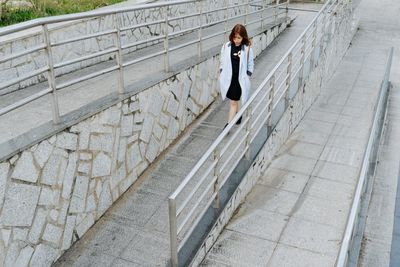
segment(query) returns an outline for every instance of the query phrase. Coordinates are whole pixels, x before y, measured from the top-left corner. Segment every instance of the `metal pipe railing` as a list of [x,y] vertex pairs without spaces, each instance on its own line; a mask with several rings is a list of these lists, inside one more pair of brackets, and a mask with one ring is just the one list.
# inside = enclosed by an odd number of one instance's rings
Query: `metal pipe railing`
[[[173,266],[179,266],[178,253],[188,239],[196,226],[194,222],[199,222],[203,213],[214,203],[214,207],[219,208],[219,191],[224,185],[243,156],[249,154],[251,143],[266,123],[269,133],[273,126],[272,115],[279,103],[285,103],[285,110],[289,107],[290,96],[289,91],[296,79],[301,81],[297,86],[297,91],[303,87],[302,83],[305,78],[304,65],[310,61],[309,73],[313,68],[312,62],[322,57],[321,50],[328,44],[324,42],[325,28],[332,27],[326,17],[335,16],[334,12],[327,12],[342,2],[337,0],[328,0],[323,6],[316,16],[254,92],[246,103],[193,167],[176,189],[169,197],[170,209],[171,261]],[[201,211],[194,210],[191,202],[195,193],[199,194],[199,184],[205,181],[204,174],[200,179],[193,191],[191,184],[196,182],[201,171],[207,168],[207,175],[213,167],[216,178],[212,180],[215,190],[204,207],[198,207]],[[230,137],[228,141],[225,140],[229,132],[233,130],[233,125],[242,116],[242,123]],[[176,222],[181,220],[181,215],[185,209],[189,210],[183,221],[178,227]],[[288,4],[276,0],[277,7],[274,12],[276,16],[279,6]],[[231,162],[235,155],[244,145],[244,148],[235,160]],[[208,199],[202,199],[196,201],[196,207]],[[181,199],[185,192],[184,197],[181,204],[177,203],[177,199]],[[215,157],[210,166],[208,160],[211,157]],[[226,157],[222,156],[228,152],[232,152]],[[203,191],[202,197],[208,196]],[[316,53],[317,47],[321,51]],[[320,26],[318,22],[324,22]],[[175,211],[178,204],[178,212]],[[208,185],[209,190],[212,184]],[[190,222],[190,226],[185,224]],[[189,231],[184,230],[189,227]],[[263,107],[261,103],[265,103]],[[256,108],[257,112],[253,112]]]
[[393,56],[394,49],[392,46],[389,52],[384,75],[381,85],[379,97],[374,116],[373,122],[370,133],[366,149],[365,150],[358,181],[349,216],[348,217],[345,231],[336,263],[336,267],[343,267],[347,266],[348,258],[350,250],[350,246],[353,239],[354,233],[363,195],[371,162],[370,161],[372,154],[372,150],[375,142],[379,142],[379,136],[376,136],[376,132],[380,128],[379,121],[385,106],[384,102],[389,86],[389,78]]
[[[260,0],[238,4],[230,4],[226,0],[224,6],[216,9],[206,9],[202,6],[204,1],[188,0],[184,1],[175,1],[152,4],[140,5],[128,8],[113,8],[105,10],[88,12],[54,17],[37,19],[0,29],[1,36],[41,26],[45,42],[33,48],[4,57],[0,61],[2,63],[43,50],[46,58],[47,66],[30,72],[0,85],[0,93],[9,87],[47,72],[47,80],[52,89],[53,101],[53,123],[59,123],[60,117],[56,91],[110,72],[117,71],[118,93],[124,93],[125,89],[124,78],[124,69],[129,66],[160,55],[164,55],[164,69],[167,73],[170,68],[170,52],[178,50],[188,46],[197,44],[198,58],[202,56],[203,42],[227,31],[227,22],[245,17],[247,18],[260,11],[248,12],[252,3],[263,2],[263,10],[274,9],[284,4],[278,2],[278,6],[267,6],[268,0]],[[112,28],[63,40],[51,41],[51,32],[49,25],[87,19],[100,19],[106,16],[112,16],[113,20]],[[104,37],[110,37],[113,41],[113,46],[96,52],[59,62],[54,62],[53,55],[54,48],[64,46],[69,44]],[[57,84],[55,70],[71,65],[86,62],[98,58],[103,58],[110,53],[115,54],[116,66],[108,67],[75,79],[65,81],[61,84]],[[164,18],[133,25],[121,26],[117,14],[156,8],[161,9]],[[152,25],[160,25],[162,29],[161,35],[155,37],[151,36],[144,40],[136,41],[132,43],[122,44],[121,33],[143,27],[148,27]],[[163,49],[125,62],[122,54],[129,49],[155,42],[163,42]],[[197,25],[176,31],[169,31],[169,25],[172,21],[192,17],[197,18]],[[175,17],[171,16],[170,12],[171,6],[177,6],[183,4],[194,4],[194,12]],[[197,39],[171,46],[170,39],[179,36],[192,33],[197,31]],[[30,102],[32,98],[28,97],[0,110],[0,115],[4,114]],[[219,20],[206,22],[203,17],[218,12],[225,11],[224,18]],[[222,22],[226,23],[224,31],[212,32],[205,35],[205,29]],[[265,23],[266,17],[261,16],[260,23]],[[234,9],[237,14],[229,15]]]

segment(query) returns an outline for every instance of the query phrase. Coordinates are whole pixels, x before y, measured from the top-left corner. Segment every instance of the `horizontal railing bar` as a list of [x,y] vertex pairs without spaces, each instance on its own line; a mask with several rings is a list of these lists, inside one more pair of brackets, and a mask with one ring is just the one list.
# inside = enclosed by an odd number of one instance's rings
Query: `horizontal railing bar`
[[259,125],[259,127],[254,130],[254,135],[251,137],[250,142],[251,144],[257,136],[257,135],[261,130],[264,125],[270,117],[271,115],[272,117],[272,112],[268,112],[264,119],[262,121]]
[[0,84],[0,91],[3,90],[8,87],[18,83],[25,80],[41,74],[49,70],[49,69],[48,65],[30,73],[19,77],[15,79],[10,81],[3,84]]
[[126,49],[143,44],[150,42],[157,41],[165,38],[165,35],[159,35],[159,36],[151,38],[144,40],[138,41],[133,43],[129,43],[131,44],[121,46],[121,49]]
[[25,51],[9,55],[0,59],[0,64],[7,61],[12,60],[19,57],[42,50],[43,49],[47,47],[45,46],[47,45],[43,44],[26,50]]
[[[222,170],[224,170],[227,165],[234,155],[234,154],[239,148],[242,143],[245,142],[246,138],[249,134],[250,133],[246,132],[243,137],[239,142],[238,144],[235,144],[235,146],[229,155],[226,159],[224,163],[223,164],[220,169],[222,174]],[[245,122],[246,123],[249,119],[248,117]]]
[[202,217],[208,209],[211,204],[214,200],[217,195],[217,192],[214,192],[214,193],[199,214],[199,215],[196,219],[192,224],[192,225],[186,233],[184,237],[180,242],[180,243],[178,247],[178,251],[180,250],[187,241],[191,235],[197,225],[201,219]]
[[252,123],[250,128],[253,129],[255,125],[261,117],[266,110],[267,110],[269,105],[272,101],[272,99],[269,99],[266,104],[261,110],[258,114],[256,118],[254,119],[253,123]]
[[157,52],[140,58],[133,60],[127,62],[123,64],[123,67],[125,67],[129,66],[133,64],[135,64],[142,61],[147,60],[156,56],[161,55],[165,53],[165,51],[159,51],[161,52]]
[[52,90],[53,89],[49,88],[45,90],[43,90],[28,97],[18,101],[4,108],[0,109],[0,115],[6,114],[7,113],[19,107],[35,100],[51,92]]
[[261,99],[252,109],[251,115],[253,116],[258,108],[261,104],[262,102],[263,104],[263,100],[266,99],[267,95],[270,94],[270,91],[272,87],[269,87],[271,88],[267,88],[269,89],[265,91],[264,95],[263,95],[259,98]]
[[180,206],[177,210],[177,216],[179,216],[182,211],[183,211],[187,204],[191,199],[200,186],[205,180],[206,178],[216,165],[218,163],[218,159],[215,159],[211,165],[210,165],[206,171],[202,176],[189,194],[189,196]]
[[[248,116],[240,125],[236,130],[232,136],[230,138],[226,144],[225,144],[223,149],[221,149],[220,154],[221,158],[223,156],[228,149],[229,147],[239,134],[248,120],[249,120]],[[235,122],[235,120],[230,121],[233,122]]]
[[169,33],[168,35],[169,37],[173,37],[179,35],[189,32],[191,32],[199,29],[203,26],[197,26],[190,28],[174,32]]
[[[227,173],[224,179],[221,181],[219,189],[221,189],[223,185],[225,185],[226,182],[238,164],[249,148],[249,147],[250,146],[246,145],[241,154],[240,154],[232,165],[232,166]],[[242,140],[245,141],[245,140],[246,139]],[[247,136],[249,135],[248,133]]]
[[135,29],[152,25],[165,23],[165,19],[161,19],[163,20],[157,20],[149,22],[136,24],[131,26],[121,27],[120,30],[121,32],[130,30]]
[[194,12],[196,13],[191,13],[186,15],[175,17],[168,17],[168,21],[172,21],[177,20],[184,19],[192,17],[195,17],[201,15],[201,13],[199,12]]
[[48,17],[35,19],[28,21],[5,27],[0,29],[0,36],[20,31],[39,26],[47,24],[52,24],[62,22],[93,18],[98,17],[116,14],[119,13],[123,13],[140,10],[147,9],[163,7],[168,6],[178,5],[187,3],[196,2],[196,0],[181,0],[179,1],[167,1],[156,3],[137,5],[131,7],[127,7],[109,8],[101,10],[96,10],[85,12],[64,15]]
[[194,41],[187,42],[176,46],[169,49],[170,52],[174,51],[187,46],[192,45],[199,42],[200,41],[199,39],[195,39]]
[[118,48],[113,48],[106,50],[95,53],[82,57],[59,63],[55,64],[54,63],[54,68],[58,68],[62,67],[76,63],[86,60],[96,57],[104,55],[118,51]]
[[212,38],[216,36],[218,36],[226,32],[223,30],[218,32],[217,32],[213,34],[202,37],[202,40],[207,40]]
[[75,42],[76,42],[88,39],[110,34],[117,33],[117,30],[113,29],[114,30],[110,30],[102,32],[86,35],[70,39],[58,42],[52,43],[51,44],[52,47],[59,46],[70,43]]
[[119,68],[119,66],[113,66],[100,71],[95,72],[85,76],[72,80],[59,85],[56,87],[58,90],[75,84],[83,81],[91,79],[100,75],[106,74]]
[[279,104],[281,99],[282,99],[286,92],[286,90],[283,90],[282,94],[280,95],[279,96],[277,99],[274,99],[275,104],[274,102],[272,109],[275,110],[276,106]]
[[196,209],[203,200],[204,198],[212,187],[214,186],[215,180],[216,182],[218,178],[217,176],[213,176],[213,178],[208,185],[204,191],[197,200],[194,204],[194,205],[190,211],[184,219],[180,225],[178,225],[177,230],[178,228],[177,233],[179,234],[185,226],[188,221],[191,217]]

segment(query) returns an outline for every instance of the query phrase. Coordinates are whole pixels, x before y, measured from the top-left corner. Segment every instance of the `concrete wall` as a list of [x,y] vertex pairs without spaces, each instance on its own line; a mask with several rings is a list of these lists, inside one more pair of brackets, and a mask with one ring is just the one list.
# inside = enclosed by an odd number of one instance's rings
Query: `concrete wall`
[[[190,123],[218,97],[217,83],[219,56],[217,55],[186,70],[125,100],[51,137],[0,163],[0,265],[9,266],[48,266],[55,260],[91,227],[104,213],[137,179],[140,174],[155,160],[157,156],[175,140]],[[258,35],[253,38],[255,55],[262,52],[286,26],[286,22],[264,33]]]
[[317,63],[317,67],[311,72],[308,78],[305,82],[304,90],[300,90],[291,101],[288,108],[285,112],[272,133],[245,175],[242,181],[224,209],[193,260],[191,266],[198,266],[212,246],[225,226],[229,221],[238,207],[256,183],[258,179],[270,164],[273,158],[280,148],[286,141],[318,96],[322,87],[324,86],[333,74],[337,66],[343,57],[357,29],[357,21],[346,8],[342,13],[337,16],[330,33],[327,38],[328,44],[323,52],[322,56]]

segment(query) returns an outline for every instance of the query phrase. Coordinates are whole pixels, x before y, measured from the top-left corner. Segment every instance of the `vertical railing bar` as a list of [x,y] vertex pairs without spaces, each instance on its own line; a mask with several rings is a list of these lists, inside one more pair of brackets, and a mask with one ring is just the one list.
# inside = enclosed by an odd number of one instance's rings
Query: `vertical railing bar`
[[115,29],[116,29],[116,33],[114,34],[117,47],[118,51],[117,52],[117,62],[119,70],[118,71],[118,89],[120,94],[122,94],[125,92],[124,77],[123,57],[122,56],[121,36],[119,21],[117,14],[116,12],[113,16]]
[[285,90],[285,111],[288,108],[289,104],[290,82],[291,78],[292,64],[292,53],[289,53],[288,58],[287,74]]
[[[247,138],[246,136],[245,146],[248,147],[247,152],[246,150],[245,156],[247,160],[250,160],[251,152],[251,148],[250,144],[251,138],[251,130],[252,132],[251,125],[251,121],[252,105],[249,105],[246,113],[246,117],[250,118],[247,121],[246,128]],[[262,99],[259,100],[262,101]]]
[[302,88],[303,84],[304,74],[304,67],[305,53],[306,41],[305,34],[302,39],[301,55],[300,64],[301,65],[300,67],[299,74],[298,89]]
[[248,20],[248,16],[250,5],[250,4],[249,0],[247,0],[247,3],[245,7],[245,15],[244,22],[244,26],[247,26]]
[[168,19],[169,13],[169,6],[166,6],[165,9],[165,15],[164,34],[165,37],[164,42],[164,48],[165,52],[164,59],[164,64],[165,72],[169,72],[169,23]]
[[215,150],[213,154],[214,160],[216,163],[214,169],[214,177],[217,177],[217,179],[215,179],[214,188],[214,193],[216,193],[216,197],[215,198],[213,207],[216,209],[219,209],[220,207],[220,203],[219,184],[219,178],[221,173],[220,172],[219,164],[220,162],[220,156],[217,150]]
[[202,37],[203,19],[203,7],[202,0],[200,0],[201,1],[198,1],[199,8],[198,6],[199,12],[199,16],[198,18],[199,22],[198,39],[198,59],[200,60],[202,56]]
[[274,11],[275,17],[274,22],[275,20],[275,25],[277,24],[278,18],[279,6],[280,0],[276,0],[276,5]]
[[177,227],[176,206],[176,200],[171,198],[169,198],[169,210],[170,230],[170,243],[171,259],[171,263],[172,267],[178,267],[178,246]]
[[48,28],[46,24],[43,24],[42,27],[46,46],[45,51],[47,58],[48,68],[49,66],[48,75],[48,79],[49,87],[51,88],[52,92],[52,105],[53,123],[56,124],[60,123],[60,117],[56,86],[53,57],[51,46],[50,36]]
[[227,39],[227,34],[228,28],[227,30],[228,18],[228,0],[223,1],[225,2],[225,11],[224,16],[225,20],[224,25],[224,38],[223,43],[225,43]]
[[269,103],[269,107],[268,110],[271,115],[270,116],[268,120],[268,125],[267,127],[268,135],[271,133],[272,129],[272,119],[273,105],[275,90],[275,74],[271,76],[270,83]]
[[265,24],[264,19],[264,15],[266,7],[266,0],[263,0],[262,3],[261,19],[261,29],[263,33],[264,31]]

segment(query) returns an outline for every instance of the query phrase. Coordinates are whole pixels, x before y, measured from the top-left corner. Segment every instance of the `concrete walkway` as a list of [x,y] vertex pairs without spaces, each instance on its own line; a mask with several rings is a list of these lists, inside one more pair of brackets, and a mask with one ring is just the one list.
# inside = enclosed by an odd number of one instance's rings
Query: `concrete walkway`
[[[72,248],[59,259],[55,266],[166,266],[169,262],[169,227],[167,197],[171,193],[209,146],[221,132],[227,118],[227,102],[223,103],[216,103],[189,129],[179,141],[165,152],[154,165],[153,169],[146,172],[133,187],[128,190],[125,194]],[[315,15],[313,12],[297,12],[289,15],[299,15],[294,24],[280,35],[270,48],[258,57],[256,61],[256,70],[252,82],[255,89],[298,37]],[[322,5],[313,5],[316,9]]]
[[[360,30],[356,35],[351,46],[330,82],[322,91],[320,96],[239,209],[209,252],[202,264],[204,266],[291,266],[295,267],[308,266],[334,266],[336,261],[350,208],[372,120],[374,108],[388,53],[389,47],[397,44],[391,77],[395,86],[393,90],[398,88],[400,74],[399,51],[400,38],[398,14],[400,3],[394,0],[381,1],[363,0],[360,4],[358,11],[361,15]],[[382,171],[378,178],[385,186],[376,189],[375,197],[379,198],[377,206],[371,206],[372,221],[364,251],[365,255],[361,262],[362,266],[387,266],[393,224],[394,200],[396,188],[386,190],[388,185],[395,185],[399,167],[399,161],[390,161],[390,174]],[[389,154],[391,158],[398,159],[400,154],[397,130],[393,130],[388,141],[392,147]],[[391,103],[389,113],[394,124],[393,129],[398,129],[398,110]],[[391,205],[384,207],[383,195],[387,195]],[[398,103],[396,91],[392,95],[394,103]],[[385,214],[385,219],[378,218]]]

